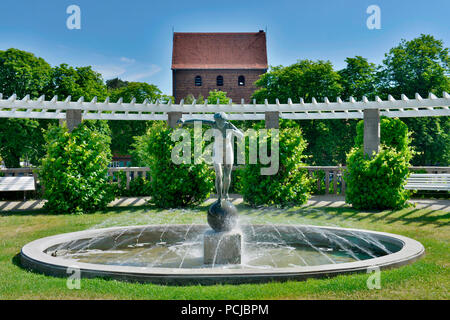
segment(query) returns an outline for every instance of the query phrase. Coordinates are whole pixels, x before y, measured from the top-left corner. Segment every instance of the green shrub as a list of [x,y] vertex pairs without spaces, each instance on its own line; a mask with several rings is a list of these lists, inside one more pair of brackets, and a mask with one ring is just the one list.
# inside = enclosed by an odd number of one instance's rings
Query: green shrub
[[177,142],[171,141],[171,136],[173,129],[169,128],[164,122],[154,123],[145,135],[136,138],[134,155],[140,165],[149,166],[151,178],[150,181],[151,203],[159,207],[165,208],[176,207],[184,207],[200,203],[207,199],[214,186],[213,182],[214,172],[206,163],[194,164],[193,157],[191,157],[191,164],[176,164],[172,161],[171,156],[172,150]]
[[[409,145],[411,142],[410,133],[409,133],[407,125],[398,118],[388,118],[383,116],[380,120],[380,144],[385,146],[392,147],[399,151],[411,151]],[[363,148],[364,134],[364,121],[362,120],[358,122],[356,128],[357,134],[355,138],[355,146],[358,148]]]
[[83,123],[70,133],[66,127],[52,126],[45,132],[46,148],[46,155],[43,159],[39,172],[40,180],[45,189],[44,196],[47,200],[45,208],[52,212],[59,213],[85,213],[104,208],[114,197],[112,188],[108,181],[107,175],[108,165],[111,160],[110,146],[110,138]]
[[150,179],[146,179],[142,177],[135,177],[130,181],[129,185],[129,189],[125,191],[125,195],[131,197],[146,196],[150,196],[151,194],[151,183]]
[[400,119],[393,119],[383,118],[380,123],[381,137],[381,149],[379,153],[371,157],[364,154],[362,142],[363,140],[363,121],[360,121],[357,126],[356,147],[347,155],[347,170],[344,176],[347,185],[346,194],[346,202],[350,204],[357,209],[398,209],[406,206],[411,193],[410,191],[404,189],[404,185],[409,174],[409,167],[413,152],[409,146],[410,141],[409,133],[405,124]]
[[134,178],[130,180],[129,185],[129,189],[126,188],[126,174],[124,171],[114,172],[114,176],[117,180],[113,182],[114,178],[110,177],[114,190],[115,197],[130,197],[151,196],[151,189],[150,180],[139,176]]
[[243,189],[242,182],[242,177],[244,169],[243,167],[239,167],[235,166],[235,168],[232,172],[231,177],[231,182],[230,186],[229,193],[235,193],[239,194],[242,193],[242,187]]
[[[252,205],[275,205],[302,204],[308,200],[310,194],[311,180],[309,179],[307,170],[301,168],[306,165],[302,162],[305,157],[303,153],[307,145],[302,135],[301,128],[295,128],[279,129],[279,171],[274,175],[261,175],[261,168],[268,166],[261,164],[248,164],[248,159],[240,177],[242,187],[242,193],[244,200]],[[267,140],[268,147],[270,148],[273,131],[268,131]],[[247,144],[247,158],[249,153]]]

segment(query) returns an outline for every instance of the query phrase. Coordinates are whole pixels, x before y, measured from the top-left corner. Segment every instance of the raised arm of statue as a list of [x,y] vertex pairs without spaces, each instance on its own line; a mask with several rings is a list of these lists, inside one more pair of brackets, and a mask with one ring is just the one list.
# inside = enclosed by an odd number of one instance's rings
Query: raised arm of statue
[[230,122],[229,125],[231,126],[233,134],[240,138],[243,138],[244,136],[243,132],[239,129],[236,127]]
[[200,121],[202,124],[203,125],[208,125],[213,126],[215,123],[215,121],[207,120],[198,119],[194,119],[184,120],[180,118],[177,122],[179,124],[181,124],[181,126],[187,125],[194,124],[194,122]]

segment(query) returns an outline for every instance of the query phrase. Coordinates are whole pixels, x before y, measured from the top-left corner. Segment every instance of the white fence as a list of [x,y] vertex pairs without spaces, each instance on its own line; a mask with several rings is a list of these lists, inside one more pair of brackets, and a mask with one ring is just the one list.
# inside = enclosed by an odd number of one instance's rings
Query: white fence
[[[346,168],[345,166],[305,166],[304,169],[308,170],[309,175],[315,180],[315,192],[329,194],[345,194],[345,182],[343,178],[343,173]],[[108,169],[108,175],[112,176],[116,173],[121,172],[125,172],[125,183],[126,189],[129,189],[130,181],[135,178],[140,177],[148,177],[150,170],[148,167],[117,167]],[[37,179],[35,168],[13,168],[9,169],[0,169],[0,173],[3,173],[4,176],[33,176]],[[438,173],[450,174],[450,167],[424,166],[419,166],[415,167],[410,167],[411,172],[425,171],[427,173],[440,174]],[[117,179],[119,184],[124,182]]]

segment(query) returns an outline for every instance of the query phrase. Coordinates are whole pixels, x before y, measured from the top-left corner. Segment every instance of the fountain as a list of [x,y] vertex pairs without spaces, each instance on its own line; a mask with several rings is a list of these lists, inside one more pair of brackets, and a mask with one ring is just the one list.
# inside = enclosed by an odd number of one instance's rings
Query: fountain
[[[223,139],[223,154],[214,148],[217,200],[208,208],[207,219],[209,226],[202,224],[180,225],[172,224],[116,227],[95,229],[57,235],[36,240],[24,246],[21,251],[22,266],[50,275],[68,277],[67,270],[79,269],[82,277],[101,277],[121,280],[167,284],[186,284],[245,283],[275,281],[300,280],[312,277],[325,277],[348,273],[365,272],[373,267],[386,268],[396,267],[415,261],[424,254],[424,247],[417,241],[400,235],[364,230],[303,225],[239,224],[237,210],[228,197],[233,157],[230,139],[231,134],[242,135],[240,131],[228,121],[224,113],[216,113],[213,121],[201,121],[221,132]],[[179,121],[183,125],[200,120]]]
[[181,119],[178,121],[182,126],[191,123],[199,122],[213,128],[219,133],[216,137],[222,137],[215,141],[216,145],[213,151],[213,161],[216,178],[215,184],[218,198],[208,209],[207,219],[208,223],[213,230],[205,232],[204,239],[204,264],[241,264],[242,235],[240,231],[234,228],[237,226],[238,214],[235,206],[229,200],[229,189],[231,181],[231,176],[234,158],[232,142],[232,136],[235,135],[242,138],[245,135],[230,122],[224,112],[214,113],[214,121],[197,119],[192,119],[185,121]]

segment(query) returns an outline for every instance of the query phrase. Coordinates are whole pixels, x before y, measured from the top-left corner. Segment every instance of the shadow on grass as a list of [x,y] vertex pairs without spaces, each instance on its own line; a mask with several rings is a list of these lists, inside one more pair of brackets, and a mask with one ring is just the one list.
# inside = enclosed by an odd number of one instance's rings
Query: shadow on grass
[[[115,213],[119,214],[125,212],[133,212],[148,211],[159,212],[165,210],[154,207],[150,205],[144,205],[140,206],[114,207],[109,207],[105,209],[96,211],[91,213],[85,213],[85,215],[102,213],[101,214],[111,213]],[[41,215],[49,216],[72,215],[68,213],[57,213],[48,211],[43,208],[42,209],[26,210],[4,211],[0,211],[0,217],[15,216],[43,216]]]
[[29,270],[25,268],[24,268],[21,263],[21,257],[20,259],[21,254],[19,253],[15,254],[11,260],[12,264],[22,269],[24,269]]
[[[347,206],[338,206],[332,207],[328,206],[314,206],[314,204],[310,204],[299,207],[271,207],[267,206],[253,207],[243,203],[236,205],[241,215],[256,215],[260,216],[271,215],[273,216],[282,215],[286,217],[301,217],[311,219],[318,219],[323,218],[329,221],[338,220],[342,221],[351,220],[363,221],[369,219],[370,222],[376,222],[389,224],[398,223],[409,224],[416,223],[421,226],[432,225],[439,227],[449,226],[450,213],[443,214],[442,211],[430,209],[433,204],[427,204],[418,208],[407,208],[405,212],[399,213],[403,210],[357,210]],[[177,208],[170,209],[166,208],[160,208],[154,205],[148,203],[141,205],[136,205],[138,199],[126,206],[120,206],[126,199],[122,199],[113,206],[93,212],[97,214],[114,214],[146,212],[151,212],[156,214],[168,210],[177,210]],[[38,209],[30,210],[5,211],[0,211],[0,217],[13,216],[40,216],[45,215],[52,216],[63,215],[60,213],[52,213],[44,209]],[[206,202],[199,205],[186,208],[178,208],[201,212],[206,212],[210,204]]]
[[430,225],[437,227],[442,227],[450,225],[450,213],[444,213],[439,210],[429,209],[430,205],[419,208],[407,208],[405,212],[400,214],[400,210],[365,210],[361,211],[350,207],[323,207],[303,206],[299,208],[291,207],[280,208],[276,207],[266,207],[254,208],[242,204],[238,206],[245,215],[257,215],[261,216],[268,215],[275,215],[282,214],[287,217],[294,217],[294,216],[311,219],[315,219],[324,218],[329,221],[338,220],[342,221],[351,220],[376,222],[390,224],[399,222],[405,225],[413,223],[417,223],[421,226]]

